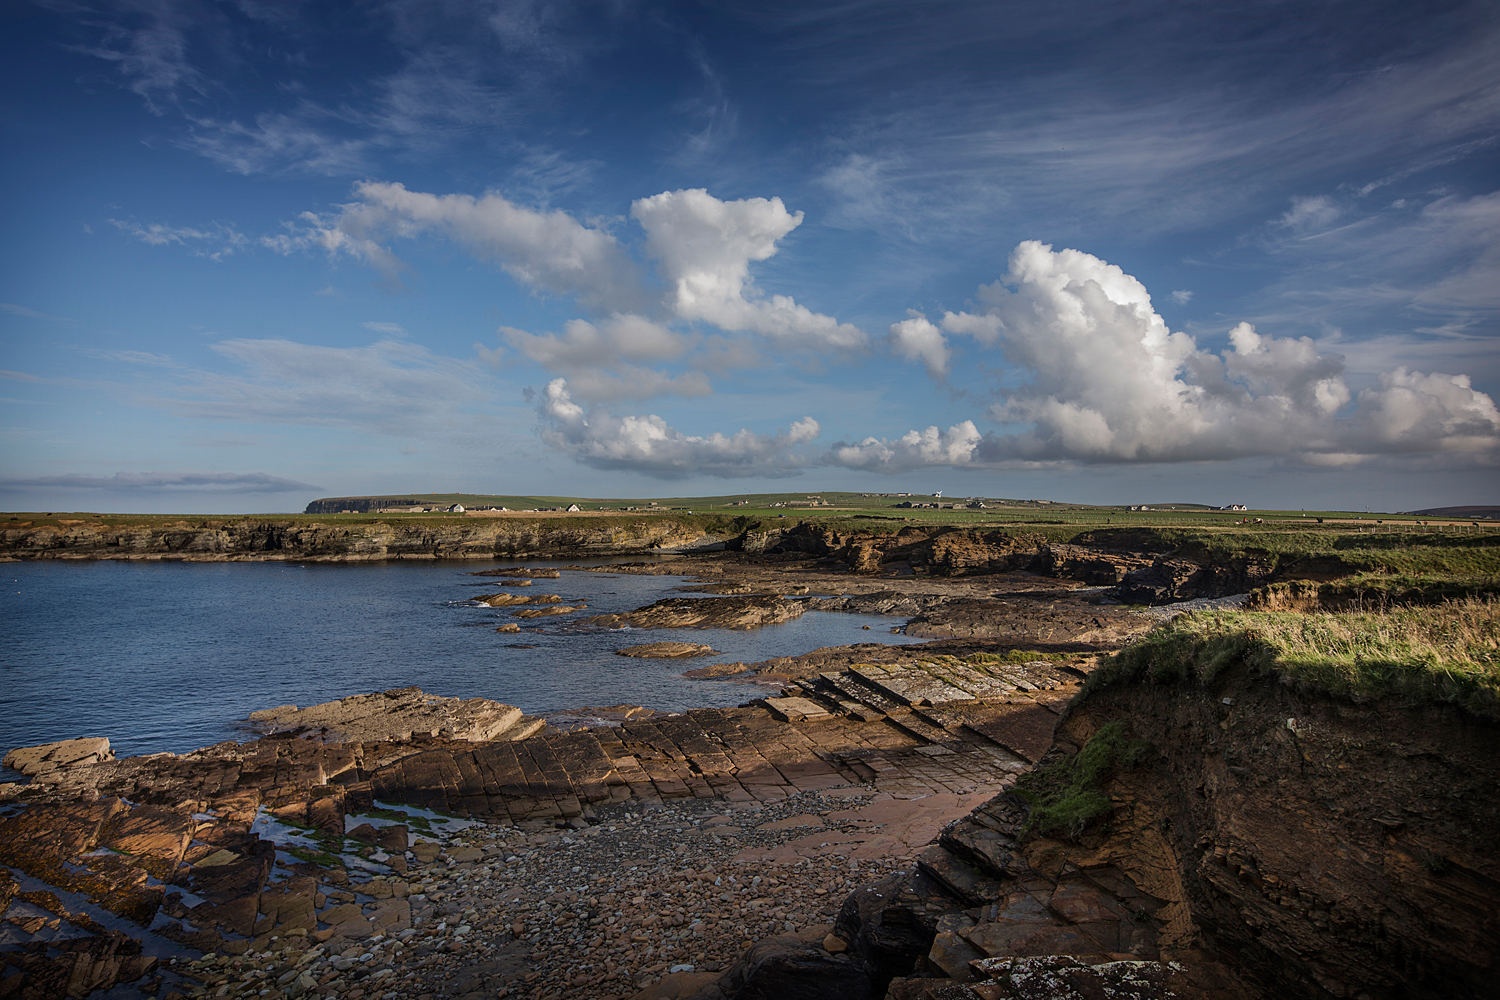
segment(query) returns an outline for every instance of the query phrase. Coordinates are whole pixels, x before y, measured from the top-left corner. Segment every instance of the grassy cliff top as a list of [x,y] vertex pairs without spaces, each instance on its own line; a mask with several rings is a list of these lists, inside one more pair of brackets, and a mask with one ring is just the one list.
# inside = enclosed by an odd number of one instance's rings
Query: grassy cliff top
[[1224,670],[1242,663],[1262,672],[1273,672],[1333,693],[1358,697],[1396,697],[1458,704],[1478,715],[1500,720],[1500,601],[1471,599],[1432,606],[1397,608],[1382,612],[1305,613],[1297,612],[1198,612],[1181,615],[1119,653],[1090,678],[1089,689],[1131,680],[1206,684]]

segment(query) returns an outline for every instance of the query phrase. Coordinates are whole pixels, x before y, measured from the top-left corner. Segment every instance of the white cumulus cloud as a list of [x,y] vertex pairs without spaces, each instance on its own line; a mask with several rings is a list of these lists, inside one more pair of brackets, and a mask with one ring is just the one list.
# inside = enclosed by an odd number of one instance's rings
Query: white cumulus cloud
[[364,182],[355,187],[356,201],[346,204],[333,220],[319,220],[306,237],[333,252],[341,250],[366,258],[393,278],[401,266],[383,241],[435,231],[456,241],[477,258],[493,261],[518,280],[539,290],[574,296],[589,307],[606,312],[642,311],[650,305],[637,265],[609,232],[586,226],[561,210],[540,211],[520,206],[493,192],[477,197],[459,194],[439,195],[408,190],[400,183]]
[[660,273],[669,285],[668,306],[681,319],[706,321],[729,331],[751,331],[784,345],[836,349],[862,348],[868,339],[859,328],[813,312],[786,296],[758,297],[748,270],[751,262],[768,259],[777,252],[777,242],[803,222],[803,212],[789,213],[779,197],[721,201],[700,188],[665,192],[633,202],[631,214],[647,232],[647,250],[657,260]]
[[823,463],[862,469],[894,472],[929,466],[963,466],[973,464],[983,438],[973,421],[966,420],[943,431],[933,425],[922,431],[913,430],[896,440],[885,440],[870,436],[859,442],[837,442],[823,458]]
[[807,463],[796,447],[817,438],[820,426],[811,416],[792,423],[788,429],[768,436],[743,429],[729,435],[718,433],[701,436],[682,434],[656,415],[618,416],[597,405],[587,410],[573,400],[566,379],[552,379],[537,401],[542,441],[588,465],[606,470],[626,470],[663,478],[708,475],[731,478],[793,474]]
[[890,334],[893,350],[908,360],[921,360],[933,377],[946,376],[950,359],[948,343],[941,330],[921,314],[909,309],[909,317],[890,326]]
[[928,465],[989,466],[1024,461],[1112,462],[1221,460],[1247,456],[1326,456],[1320,464],[1343,464],[1373,455],[1400,453],[1464,454],[1474,461],[1491,461],[1500,447],[1500,417],[1490,396],[1473,389],[1466,376],[1396,370],[1356,396],[1345,383],[1343,358],[1319,352],[1310,338],[1274,338],[1243,322],[1229,332],[1229,347],[1219,353],[1203,350],[1189,334],[1171,331],[1156,312],[1145,286],[1120,268],[1081,251],[1028,241],[1015,248],[1006,278],[979,289],[983,313],[946,313],[941,329],[999,347],[1007,361],[1030,376],[1028,385],[1007,394],[987,412],[992,421],[1019,429],[981,434],[967,421],[941,433],[935,426],[892,440],[873,438],[835,445],[823,459],[832,464],[896,471]]
[[688,348],[687,338],[641,316],[618,313],[596,324],[578,318],[565,324],[563,334],[534,334],[511,327],[500,327],[499,334],[511,348],[551,372],[559,372],[568,378],[572,394],[589,401],[643,399],[670,394],[691,397],[709,395],[712,391],[707,376],[696,370],[674,376],[633,362],[660,362],[679,358]]

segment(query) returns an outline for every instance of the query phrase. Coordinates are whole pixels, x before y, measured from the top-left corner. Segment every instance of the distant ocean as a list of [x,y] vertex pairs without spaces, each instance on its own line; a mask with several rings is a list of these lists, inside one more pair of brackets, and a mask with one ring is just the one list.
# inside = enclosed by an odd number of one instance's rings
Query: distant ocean
[[[501,591],[500,580],[468,575],[504,563],[402,562],[363,564],[66,562],[44,561],[0,565],[4,627],[0,631],[0,754],[19,746],[87,736],[108,736],[118,756],[164,751],[180,753],[222,741],[254,738],[242,722],[253,710],[291,703],[303,706],[355,694],[413,685],[439,695],[491,698],[531,713],[632,702],[663,710],[740,704],[765,691],[742,683],[686,680],[681,672],[707,663],[758,660],[862,641],[917,642],[888,632],[901,618],[810,612],[797,620],[746,632],[722,630],[606,630],[576,627],[569,621],[636,608],[676,593],[682,578],[565,570],[559,579],[537,578],[528,592],[588,603],[588,612],[527,621],[472,602],[473,595]],[[709,643],[721,654],[687,661],[616,657],[614,649],[665,639]],[[498,634],[494,628],[511,620],[532,631]]]

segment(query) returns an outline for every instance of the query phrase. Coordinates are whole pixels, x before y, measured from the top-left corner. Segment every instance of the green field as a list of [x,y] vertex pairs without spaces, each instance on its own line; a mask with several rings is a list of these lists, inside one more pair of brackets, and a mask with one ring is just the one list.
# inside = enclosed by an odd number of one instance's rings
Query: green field
[[[1121,548],[1132,548],[1127,529],[1150,529],[1150,549],[1200,543],[1220,555],[1244,549],[1275,553],[1339,552],[1348,559],[1356,548],[1385,549],[1410,547],[1414,535],[1489,534],[1500,522],[1440,521],[1415,515],[1347,511],[1257,510],[1229,512],[1189,503],[1152,503],[1149,510],[1131,510],[1129,505],[1083,505],[1024,499],[983,498],[984,509],[966,509],[967,498],[829,491],[821,493],[735,494],[703,497],[596,498],[566,496],[411,493],[332,500],[415,500],[441,509],[460,502],[467,508],[504,507],[514,512],[560,510],[576,503],[583,513],[580,524],[600,516],[702,518],[705,525],[738,522],[818,521],[840,530],[888,533],[913,525],[1022,529],[1051,541],[1089,543],[1092,528],[1104,545],[1117,532]],[[164,525],[186,520],[194,524],[254,521],[351,524],[455,519],[466,516],[437,511],[412,513],[379,512],[318,514],[284,513],[229,515],[207,513],[155,515],[57,511],[0,513],[0,524],[54,524],[64,520],[106,521],[117,524]],[[1415,563],[1402,569],[1419,574],[1423,568]],[[944,506],[901,507],[906,503]]]

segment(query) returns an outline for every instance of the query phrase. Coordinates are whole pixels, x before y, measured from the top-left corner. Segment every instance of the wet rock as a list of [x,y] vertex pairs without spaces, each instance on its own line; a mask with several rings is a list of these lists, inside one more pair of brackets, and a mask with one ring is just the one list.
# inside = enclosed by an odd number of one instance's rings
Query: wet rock
[[533,618],[553,616],[567,614],[586,609],[586,605],[581,604],[572,606],[562,605],[540,608],[529,608],[512,611],[513,616],[521,618]]
[[694,679],[701,679],[732,676],[745,673],[751,669],[750,665],[737,661],[732,663],[724,663],[712,664],[684,672],[682,676]]
[[911,594],[887,590],[870,593],[849,595],[832,598],[812,598],[809,603],[812,610],[865,614],[881,614],[905,617],[912,617],[934,608],[940,607],[953,599],[945,595]]
[[628,647],[616,651],[616,655],[630,657],[653,658],[687,658],[712,654],[716,652],[712,647],[706,644],[679,642],[657,642]]
[[560,595],[537,595],[506,593],[497,593],[486,595],[478,595],[474,600],[492,607],[503,607],[513,605],[560,603],[561,599]]
[[599,616],[588,619],[583,623],[608,628],[681,628],[685,627],[747,629],[784,622],[801,616],[806,609],[806,603],[772,596],[746,597],[669,598],[629,613]]

